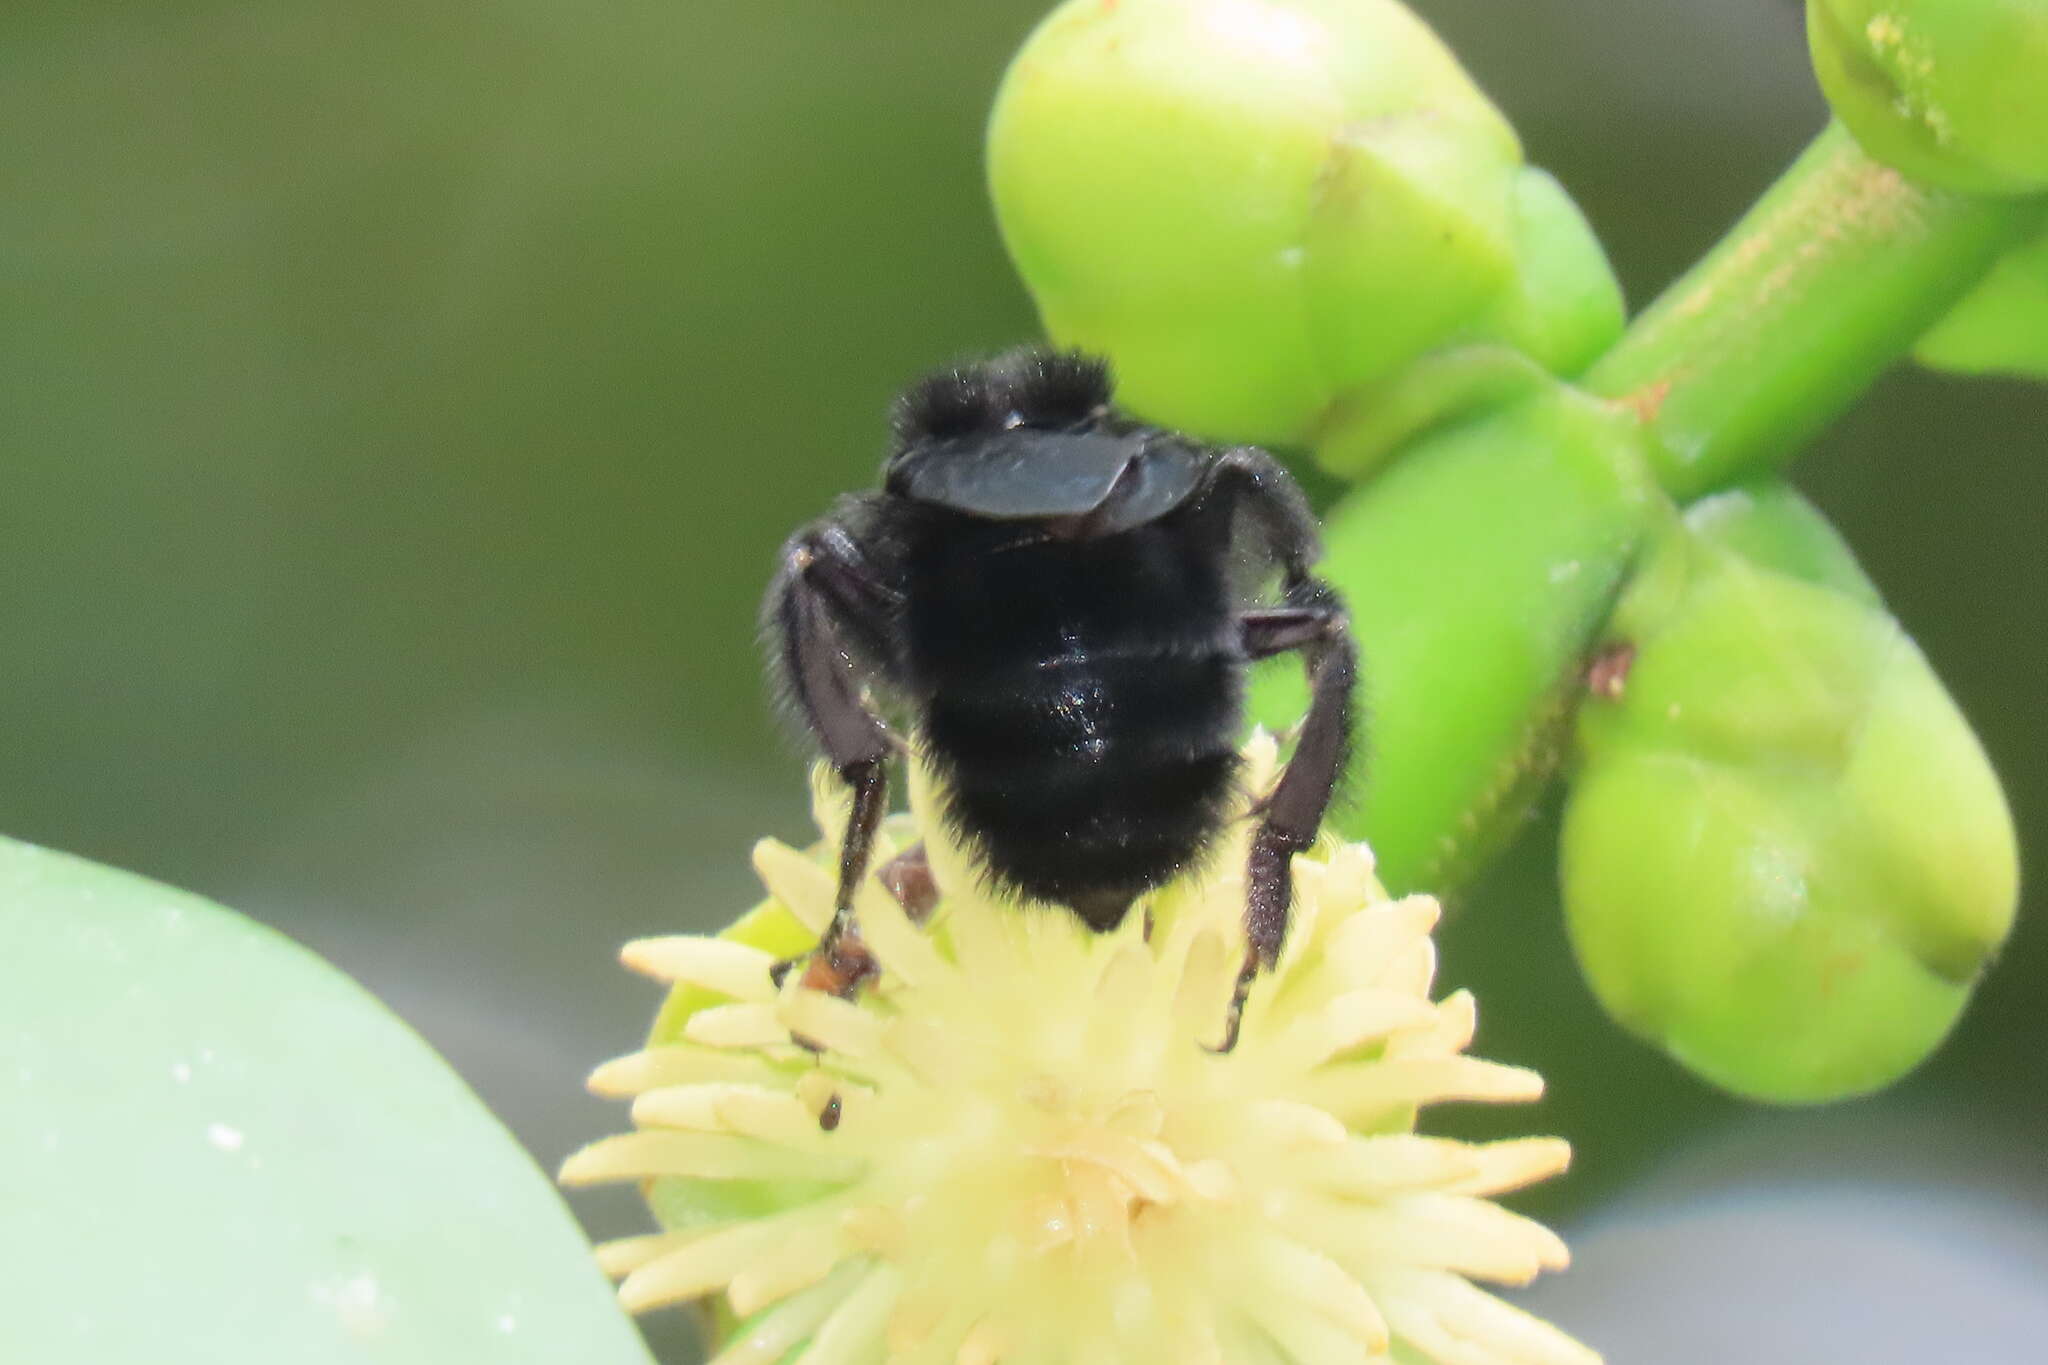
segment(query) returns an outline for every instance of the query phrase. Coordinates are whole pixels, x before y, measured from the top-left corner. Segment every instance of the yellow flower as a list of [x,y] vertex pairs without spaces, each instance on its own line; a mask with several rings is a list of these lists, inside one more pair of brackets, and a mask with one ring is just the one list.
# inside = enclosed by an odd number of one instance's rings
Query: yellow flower
[[[1432,1360],[1448,1365],[1598,1361],[1583,1345],[1470,1284],[1470,1278],[1518,1284],[1567,1261],[1554,1234],[1486,1198],[1562,1171],[1569,1147],[1552,1138],[1475,1145],[1414,1134],[1416,1107],[1444,1100],[1529,1100],[1542,1090],[1535,1073],[1462,1056],[1476,1022],[1469,994],[1432,1002],[1434,900],[1385,896],[1364,846],[1329,842],[1297,860],[1294,919],[1282,962],[1253,986],[1236,1050],[1214,1054],[1241,949],[1246,819],[1234,820],[1205,872],[1146,897],[1118,932],[1093,936],[1065,911],[997,901],[937,820],[930,784],[913,775],[912,815],[891,820],[878,861],[922,837],[942,899],[923,927],[872,877],[857,904],[862,937],[883,971],[853,1004],[769,981],[775,952],[726,937],[644,939],[625,948],[627,964],[690,990],[679,1036],[602,1067],[592,1079],[599,1093],[634,1096],[635,1132],[594,1143],[565,1164],[565,1181],[647,1180],[670,1231],[599,1248],[633,1311],[723,1294],[734,1317],[717,1364],[802,1362],[1225,1363],[1232,1365]],[[746,923],[789,913],[815,937],[830,916],[841,809],[820,798],[824,842],[803,854],[768,840],[755,853],[773,901]],[[1250,791],[1271,777],[1274,745],[1262,736],[1249,750]]]

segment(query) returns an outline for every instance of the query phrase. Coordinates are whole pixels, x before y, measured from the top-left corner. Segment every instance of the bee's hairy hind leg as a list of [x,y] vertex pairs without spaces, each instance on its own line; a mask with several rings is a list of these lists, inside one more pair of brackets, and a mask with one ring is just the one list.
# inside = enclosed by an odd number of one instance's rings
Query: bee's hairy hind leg
[[1239,1037],[1245,1003],[1258,973],[1276,965],[1288,925],[1292,893],[1292,857],[1312,846],[1351,751],[1352,697],[1358,662],[1342,604],[1327,584],[1305,574],[1288,585],[1284,606],[1247,612],[1240,618],[1242,647],[1251,660],[1302,650],[1310,676],[1311,698],[1293,754],[1270,794],[1259,804],[1260,824],[1253,836],[1247,867],[1246,955],[1233,990],[1219,1053],[1233,1051]]
[[883,637],[895,593],[876,577],[853,537],[842,527],[828,522],[802,531],[784,547],[781,566],[768,596],[768,625],[775,638],[777,662],[803,718],[854,798],[841,847],[833,917],[813,953],[778,964],[771,974],[779,986],[798,961],[806,961],[805,986],[849,998],[878,970],[859,938],[853,910],[854,895],[866,872],[888,797],[885,763],[894,750],[892,735],[864,700],[862,670],[848,641]]

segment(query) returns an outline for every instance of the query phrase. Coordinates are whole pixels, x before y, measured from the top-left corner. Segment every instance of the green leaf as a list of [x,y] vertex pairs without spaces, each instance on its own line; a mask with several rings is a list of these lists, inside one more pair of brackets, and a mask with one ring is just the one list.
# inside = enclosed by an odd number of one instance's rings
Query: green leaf
[[2043,233],[2007,254],[1972,292],[1920,340],[1913,354],[1920,363],[1934,369],[1971,374],[2004,374],[2048,379],[2048,233]]
[[191,895],[34,846],[0,840],[0,1217],[8,1252],[0,1315],[0,1360],[219,1365],[577,1361],[581,1365],[647,1365],[649,1357],[596,1270],[583,1237],[547,1179],[442,1059],[361,987],[281,935]]

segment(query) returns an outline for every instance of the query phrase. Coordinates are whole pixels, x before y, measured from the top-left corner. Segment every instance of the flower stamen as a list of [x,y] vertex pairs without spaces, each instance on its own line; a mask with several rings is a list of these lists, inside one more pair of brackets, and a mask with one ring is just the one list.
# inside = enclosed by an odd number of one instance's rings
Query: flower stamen
[[[1235,1052],[1209,1052],[1241,962],[1245,821],[1236,821],[1205,875],[1146,896],[1118,931],[1093,935],[1063,911],[994,899],[932,811],[930,781],[913,781],[913,814],[884,824],[877,857],[920,847],[917,916],[877,876],[855,902],[864,944],[880,974],[852,1001],[768,979],[794,932],[817,933],[831,917],[835,836],[844,816],[820,787],[821,844],[802,852],[764,841],[753,858],[773,899],[724,939],[658,938],[627,945],[627,963],[684,991],[649,1049],[598,1068],[592,1089],[633,1101],[634,1133],[595,1142],[564,1165],[564,1181],[644,1180],[675,1230],[611,1243],[598,1254],[634,1311],[721,1293],[737,1318],[714,1365],[775,1362],[806,1341],[806,1362],[869,1360],[1029,1365],[1148,1360],[1256,1362],[1392,1361],[1395,1348],[1442,1362],[1584,1365],[1598,1358],[1565,1335],[1474,1287],[1467,1277],[1517,1285],[1567,1261],[1561,1240],[1488,1199],[1565,1169],[1569,1147],[1549,1137],[1477,1145],[1412,1133],[1416,1109],[1449,1100],[1518,1101],[1542,1093],[1535,1073],[1466,1056],[1477,1014],[1464,992],[1432,1003],[1434,900],[1385,896],[1362,846],[1327,843],[1297,858],[1295,918],[1281,962],[1253,985]],[[1273,744],[1262,737],[1247,755],[1254,786],[1273,770]]]

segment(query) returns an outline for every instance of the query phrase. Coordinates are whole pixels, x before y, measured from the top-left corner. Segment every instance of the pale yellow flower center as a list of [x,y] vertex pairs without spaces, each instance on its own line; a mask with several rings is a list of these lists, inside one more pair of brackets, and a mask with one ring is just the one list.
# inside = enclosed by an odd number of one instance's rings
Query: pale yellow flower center
[[[654,1180],[657,1207],[692,1224],[600,1249],[634,1310],[722,1294],[737,1317],[719,1362],[774,1362],[805,1341],[804,1362],[1319,1362],[1411,1359],[1582,1364],[1598,1357],[1560,1333],[1471,1285],[1471,1277],[1518,1284],[1567,1260],[1562,1242],[1486,1197],[1561,1171],[1569,1149],[1554,1138],[1476,1145],[1414,1135],[1415,1109],[1439,1100],[1524,1100],[1541,1093],[1535,1074],[1462,1056],[1476,1021],[1469,995],[1432,1002],[1434,901],[1384,895],[1363,846],[1331,844],[1297,860],[1293,926],[1281,965],[1255,985],[1237,1050],[1212,1053],[1241,948],[1243,820],[1203,875],[1153,895],[1118,933],[1093,936],[1063,911],[990,901],[936,820],[894,821],[883,856],[922,834],[944,898],[932,924],[918,928],[877,882],[858,901],[861,931],[884,975],[857,1003],[770,985],[771,952],[729,939],[669,938],[628,945],[629,965],[712,993],[674,1041],[608,1064],[592,1081],[600,1092],[633,1096],[637,1132],[593,1144],[566,1164],[566,1181]],[[776,903],[816,932],[830,916],[836,819],[825,802],[826,842],[807,854],[766,842],[755,859]],[[1270,741],[1250,752],[1255,777],[1271,772]],[[920,783],[913,811],[933,808]]]

